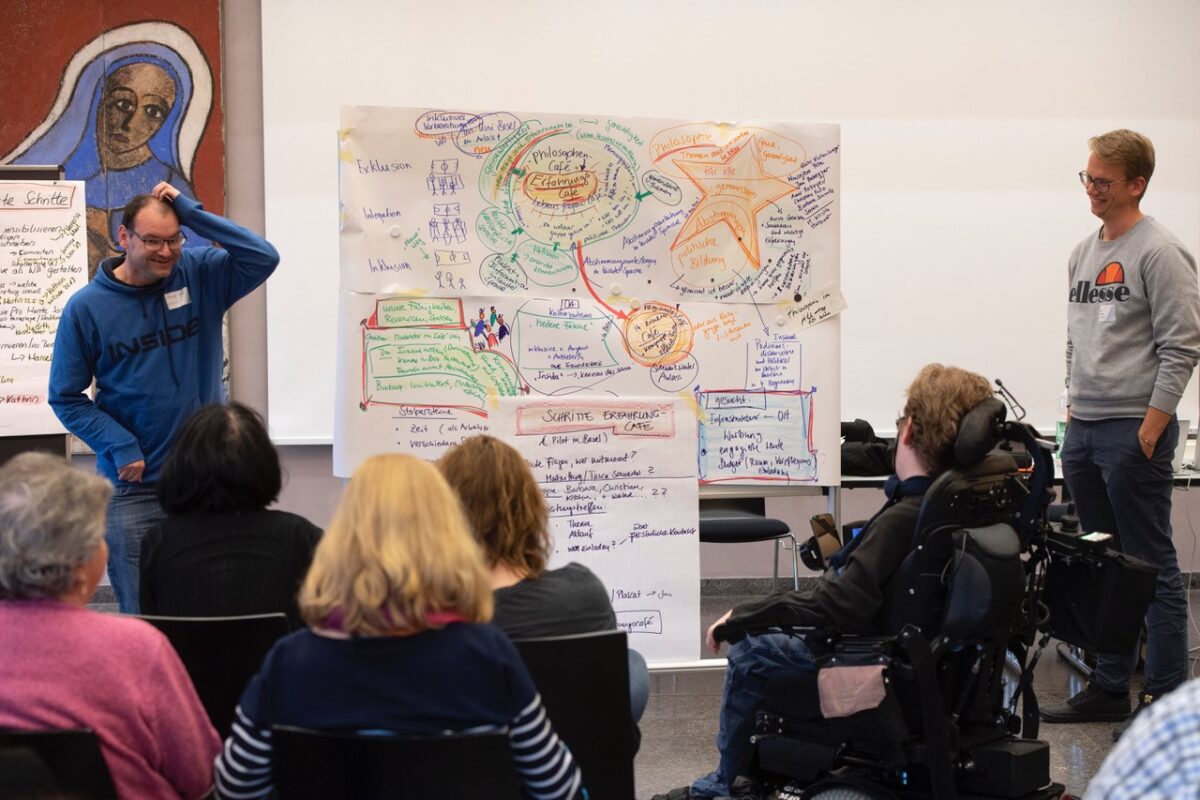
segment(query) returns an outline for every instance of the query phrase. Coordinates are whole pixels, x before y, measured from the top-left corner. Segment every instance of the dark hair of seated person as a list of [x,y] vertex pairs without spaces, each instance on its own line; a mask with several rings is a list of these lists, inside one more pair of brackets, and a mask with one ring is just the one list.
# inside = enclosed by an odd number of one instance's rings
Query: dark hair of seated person
[[278,454],[258,413],[235,401],[227,405],[208,405],[193,414],[183,425],[165,462],[157,489],[159,499],[167,514],[212,513],[231,513],[263,509],[277,499],[283,485]]

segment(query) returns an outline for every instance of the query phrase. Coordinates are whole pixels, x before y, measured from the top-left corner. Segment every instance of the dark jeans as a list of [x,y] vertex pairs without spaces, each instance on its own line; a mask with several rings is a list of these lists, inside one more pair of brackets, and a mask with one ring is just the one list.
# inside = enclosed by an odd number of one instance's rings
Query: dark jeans
[[134,614],[139,613],[139,563],[141,542],[147,532],[166,517],[156,496],[156,486],[152,484],[132,484],[116,486],[108,506],[105,536],[109,549],[108,573],[121,613]]
[[720,760],[717,770],[695,781],[691,787],[692,794],[705,797],[729,796],[731,783],[738,775],[746,774],[751,755],[749,739],[754,727],[756,713],[764,698],[766,685],[771,678],[792,676],[801,671],[813,671],[812,655],[801,637],[777,633],[744,637],[730,647],[717,740]]
[[[1098,421],[1071,420],[1061,452],[1065,483],[1075,502],[1082,527],[1086,530],[1113,533],[1121,551],[1149,563],[1158,570],[1156,594],[1146,614],[1147,652],[1145,667],[1145,691],[1156,696],[1170,691],[1186,680],[1188,665],[1187,630],[1187,599],[1180,572],[1171,529],[1172,459],[1180,433],[1177,420],[1173,418],[1161,436],[1150,460],[1145,457],[1137,437],[1141,419],[1114,419]],[[1137,662],[1137,648],[1124,655],[1098,655],[1093,681],[1105,690],[1126,691]]]

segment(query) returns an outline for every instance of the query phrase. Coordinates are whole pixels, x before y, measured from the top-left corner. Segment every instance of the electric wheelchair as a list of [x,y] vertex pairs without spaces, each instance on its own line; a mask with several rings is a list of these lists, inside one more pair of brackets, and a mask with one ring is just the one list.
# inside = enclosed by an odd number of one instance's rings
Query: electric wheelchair
[[[792,629],[791,634],[805,636],[818,670],[770,681],[752,739],[754,778],[780,798],[934,798],[944,800],[983,798],[1058,799],[1065,787],[1050,781],[1048,743],[1038,740],[1038,708],[1032,685],[1033,669],[1050,636],[1044,596],[1049,530],[1045,513],[1051,499],[1052,457],[1028,424],[1006,421],[1006,407],[993,397],[971,411],[961,424],[955,451],[957,465],[934,480],[922,503],[910,553],[885,588],[878,636],[854,636],[813,629]],[[833,690],[851,699],[870,696],[868,703],[824,715],[821,709]],[[845,680],[825,683],[822,676],[857,675],[864,684],[847,688]]]

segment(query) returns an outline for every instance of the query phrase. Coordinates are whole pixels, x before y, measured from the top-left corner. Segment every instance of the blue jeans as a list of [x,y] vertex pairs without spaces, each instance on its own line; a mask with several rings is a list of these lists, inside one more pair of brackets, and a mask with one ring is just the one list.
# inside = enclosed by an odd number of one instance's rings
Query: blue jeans
[[[1171,513],[1172,476],[1171,463],[1179,435],[1178,421],[1173,417],[1161,436],[1150,459],[1145,457],[1137,437],[1141,419],[1072,420],[1068,426],[1062,456],[1065,483],[1075,502],[1083,530],[1113,533],[1121,551],[1149,563],[1158,570],[1156,594],[1146,614],[1147,652],[1145,667],[1145,691],[1156,696],[1170,691],[1186,680],[1188,667],[1187,626],[1187,600],[1172,539]],[[1139,655],[1136,647],[1125,655],[1098,655],[1093,681],[1104,690],[1127,691]]]
[[728,796],[734,779],[748,770],[751,755],[749,739],[754,729],[755,715],[764,698],[767,682],[772,678],[792,676],[798,672],[814,670],[812,656],[803,639],[779,633],[770,633],[744,638],[730,646],[717,741],[720,758],[717,770],[695,781],[691,787],[691,794],[707,797]]
[[121,613],[139,614],[139,563],[141,542],[146,533],[166,516],[156,496],[156,486],[152,484],[126,484],[115,487],[107,512],[105,537],[109,550],[108,573]]
[[643,714],[648,701],[650,682],[647,663],[642,655],[634,650],[628,649],[627,656],[630,684],[630,694],[631,716],[634,723],[639,722]]

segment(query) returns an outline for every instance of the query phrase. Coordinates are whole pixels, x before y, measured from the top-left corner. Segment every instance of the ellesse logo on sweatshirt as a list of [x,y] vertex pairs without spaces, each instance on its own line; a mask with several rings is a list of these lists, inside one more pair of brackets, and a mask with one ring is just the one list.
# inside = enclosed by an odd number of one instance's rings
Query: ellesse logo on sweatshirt
[[1128,299],[1131,293],[1129,289],[1124,283],[1124,272],[1122,264],[1114,261],[1108,264],[1100,271],[1095,280],[1095,285],[1088,281],[1080,281],[1070,290],[1069,302],[1087,304],[1092,303],[1117,301],[1122,302]]

